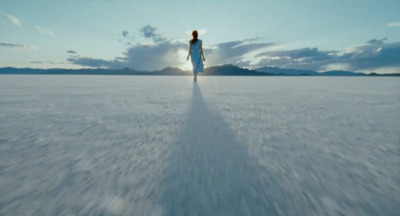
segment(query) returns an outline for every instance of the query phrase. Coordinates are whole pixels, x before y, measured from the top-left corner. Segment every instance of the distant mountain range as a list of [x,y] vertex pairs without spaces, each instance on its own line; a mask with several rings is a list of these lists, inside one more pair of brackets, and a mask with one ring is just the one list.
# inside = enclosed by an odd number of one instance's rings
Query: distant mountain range
[[[285,69],[274,67],[263,67],[261,68],[255,69],[255,71],[260,72],[262,72],[275,75],[288,76],[382,76],[383,74],[370,73],[370,74],[352,72],[350,71],[345,71],[335,70],[331,71],[319,72],[309,70],[289,69]],[[400,73],[396,74],[386,74],[384,75],[399,76],[400,74]]]
[[[201,75],[212,76],[400,76],[400,73],[392,74],[380,74],[372,73],[368,74],[362,73],[358,73],[347,71],[333,71],[319,72],[307,70],[289,69],[285,69],[274,67],[264,67],[253,70],[242,68],[229,64],[226,65],[207,67]],[[88,75],[173,75],[177,76],[184,75],[192,75],[192,72],[179,69],[180,68],[167,67],[161,70],[155,71],[139,71],[126,68],[124,69],[51,69],[44,69],[22,68],[4,67],[6,68],[0,68],[0,74],[48,74],[55,75],[59,74]]]

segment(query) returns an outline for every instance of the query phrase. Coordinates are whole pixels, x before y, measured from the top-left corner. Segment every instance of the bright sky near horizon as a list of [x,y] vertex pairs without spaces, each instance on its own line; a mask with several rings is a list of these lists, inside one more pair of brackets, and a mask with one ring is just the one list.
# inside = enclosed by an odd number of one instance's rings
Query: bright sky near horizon
[[361,72],[371,72],[388,73],[400,72],[400,1],[396,0],[252,0],[199,0],[195,1],[173,0],[169,1],[161,0],[89,0],[85,1],[71,0],[67,1],[57,0],[0,0],[0,67],[65,68],[123,68],[127,67],[138,70],[157,70],[169,66],[189,69],[191,65],[185,61],[191,30],[198,29],[204,45],[207,66],[231,63],[241,67],[256,68],[265,66],[323,71],[328,70],[349,70]]

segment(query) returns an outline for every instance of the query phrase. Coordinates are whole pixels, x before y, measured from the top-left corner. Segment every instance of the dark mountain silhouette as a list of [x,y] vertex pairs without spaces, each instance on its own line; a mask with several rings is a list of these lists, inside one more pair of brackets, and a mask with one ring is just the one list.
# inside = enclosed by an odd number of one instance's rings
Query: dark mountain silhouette
[[270,67],[266,66],[261,68],[255,69],[255,71],[272,74],[275,75],[293,75],[297,76],[302,75],[319,75],[319,73],[314,71],[306,70],[289,69],[285,69],[274,67]]
[[254,70],[261,72],[264,72],[276,75],[299,76],[307,75],[318,76],[365,76],[369,74],[351,72],[349,71],[345,71],[335,70],[331,71],[319,72],[309,70],[291,69],[286,69],[274,67],[262,67]]
[[319,74],[322,76],[365,76],[368,74],[361,73],[357,73],[348,71],[332,70],[334,71],[330,71],[322,72]]
[[[121,70],[109,69],[42,69],[20,68],[14,68],[9,67],[5,68],[0,68],[0,74],[69,74],[92,75],[179,75],[193,75],[192,71],[186,71],[179,68],[167,67],[161,70],[157,71],[138,71],[127,68]],[[200,74],[203,75],[231,76],[260,76],[271,75],[267,73],[263,73],[252,70],[242,68],[232,65],[223,65],[221,66],[214,66],[206,68],[204,72]]]
[[191,75],[193,74],[189,71],[185,71],[179,68],[169,67],[167,67],[159,71],[156,71],[150,72],[154,75]]
[[217,66],[214,66],[206,68],[202,75],[208,75],[227,76],[258,76],[273,75],[268,73],[263,73],[256,71],[243,68],[229,64],[225,65]]
[[[228,64],[226,65],[206,67],[204,72],[199,74],[209,76],[400,76],[400,73],[394,74],[380,74],[372,73],[368,74],[360,73],[356,73],[348,71],[328,71],[320,73],[314,71],[290,69],[285,69],[273,67],[263,67],[255,70],[251,70]],[[176,76],[187,75],[192,75],[192,71],[187,71],[177,68],[171,67],[167,67],[161,70],[153,71],[137,71],[129,68],[119,69],[44,69],[22,68],[4,67],[6,68],[0,68],[0,74],[46,74],[55,75],[59,74],[84,75],[172,75]]]

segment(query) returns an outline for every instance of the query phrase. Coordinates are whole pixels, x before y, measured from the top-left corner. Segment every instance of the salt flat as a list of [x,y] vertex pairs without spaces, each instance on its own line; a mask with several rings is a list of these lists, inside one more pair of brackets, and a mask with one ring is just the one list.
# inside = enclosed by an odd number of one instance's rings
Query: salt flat
[[147,215],[151,216],[213,215],[397,215],[400,211],[400,79],[389,77],[200,77],[198,84],[193,84],[192,77],[118,76],[90,76],[2,75],[0,79],[0,215]]

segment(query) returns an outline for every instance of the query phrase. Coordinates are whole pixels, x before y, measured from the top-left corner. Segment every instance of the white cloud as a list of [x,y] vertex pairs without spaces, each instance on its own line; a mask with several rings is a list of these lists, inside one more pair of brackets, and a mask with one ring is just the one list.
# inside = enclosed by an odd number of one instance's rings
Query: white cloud
[[4,15],[7,19],[8,21],[17,26],[21,26],[21,24],[20,20],[16,17],[9,14],[4,13],[0,12],[0,14]]
[[400,27],[400,22],[391,22],[393,23],[389,23],[388,26],[391,27]]
[[34,27],[41,33],[46,34],[50,36],[55,36],[55,35],[51,30],[45,29],[39,26]]

